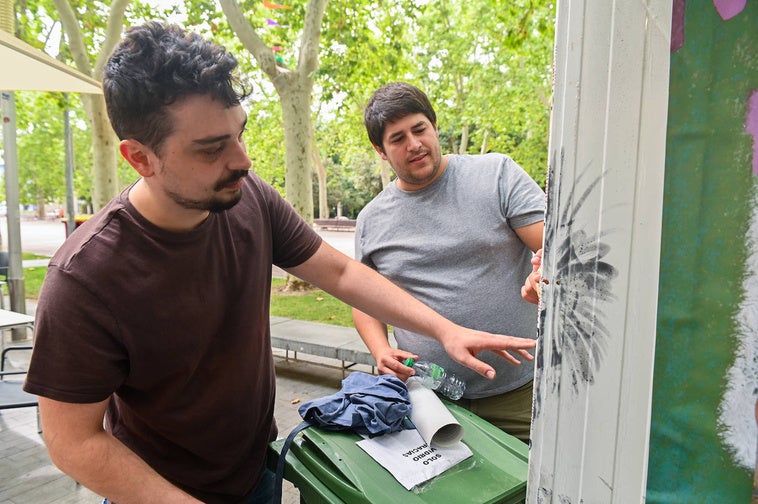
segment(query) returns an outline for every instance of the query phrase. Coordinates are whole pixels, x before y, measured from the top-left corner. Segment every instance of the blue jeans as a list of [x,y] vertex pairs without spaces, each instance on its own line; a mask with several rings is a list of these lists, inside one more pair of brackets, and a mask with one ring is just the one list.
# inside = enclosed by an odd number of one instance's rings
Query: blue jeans
[[[245,497],[239,504],[271,504],[273,500],[275,473],[267,468],[264,467],[255,488],[252,493]],[[114,504],[106,498],[103,500],[103,504]]]
[[274,491],[275,473],[264,466],[255,488],[253,492],[242,500],[240,504],[269,504],[273,503]]

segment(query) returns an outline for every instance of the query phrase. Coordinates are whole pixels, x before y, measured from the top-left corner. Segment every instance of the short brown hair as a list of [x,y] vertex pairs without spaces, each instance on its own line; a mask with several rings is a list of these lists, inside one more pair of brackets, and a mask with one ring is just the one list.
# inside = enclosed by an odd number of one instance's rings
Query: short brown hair
[[387,124],[395,122],[411,114],[422,113],[436,128],[436,114],[426,94],[418,88],[405,82],[394,82],[385,85],[376,90],[367,103],[364,112],[364,123],[371,143],[383,149],[383,137]]

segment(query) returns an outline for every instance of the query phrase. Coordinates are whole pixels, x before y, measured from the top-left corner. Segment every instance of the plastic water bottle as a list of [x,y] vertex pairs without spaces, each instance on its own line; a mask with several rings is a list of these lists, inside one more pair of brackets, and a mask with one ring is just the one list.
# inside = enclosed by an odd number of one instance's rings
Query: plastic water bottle
[[465,390],[466,385],[465,381],[456,375],[450,372],[446,372],[444,368],[436,364],[423,361],[416,361],[411,358],[407,358],[402,364],[413,368],[415,372],[415,376],[419,377],[423,385],[431,389],[436,391],[452,400],[457,400],[461,398]]

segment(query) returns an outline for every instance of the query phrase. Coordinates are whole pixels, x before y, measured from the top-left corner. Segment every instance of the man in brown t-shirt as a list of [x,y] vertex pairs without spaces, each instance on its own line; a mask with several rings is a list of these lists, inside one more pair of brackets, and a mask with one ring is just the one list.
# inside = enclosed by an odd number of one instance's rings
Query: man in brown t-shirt
[[120,140],[121,153],[141,177],[71,235],[52,259],[38,305],[34,350],[25,389],[40,396],[40,413],[45,439],[53,461],[74,479],[114,502],[209,503],[269,502],[271,498],[271,473],[264,468],[266,445],[278,435],[273,417],[275,382],[268,315],[272,264],[318,286],[379,320],[436,338],[454,359],[486,376],[495,371],[475,356],[487,349],[513,362],[526,358],[535,341],[469,330],[448,321],[376,273],[325,244],[276,191],[250,172],[250,162],[242,139],[247,120],[233,73],[237,61],[224,49],[176,27],[151,23],[130,29],[106,64],[103,84],[110,120]]

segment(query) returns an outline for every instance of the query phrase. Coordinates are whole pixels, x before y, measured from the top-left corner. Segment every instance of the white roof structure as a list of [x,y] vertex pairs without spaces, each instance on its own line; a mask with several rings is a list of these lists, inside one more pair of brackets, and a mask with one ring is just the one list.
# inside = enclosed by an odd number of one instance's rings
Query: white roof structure
[[9,264],[7,280],[9,286],[11,310],[26,314],[22,268],[20,234],[20,226],[18,210],[18,176],[15,127],[15,102],[13,96],[13,91],[41,91],[102,94],[101,84],[96,80],[60,62],[5,31],[0,28],[0,97],[0,103],[2,110],[2,125],[5,166],[6,197],[9,209],[7,217]]
[[0,29],[0,90],[9,91],[51,91],[102,94],[101,84],[96,80],[87,76],[26,43],[9,33]]

